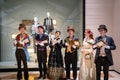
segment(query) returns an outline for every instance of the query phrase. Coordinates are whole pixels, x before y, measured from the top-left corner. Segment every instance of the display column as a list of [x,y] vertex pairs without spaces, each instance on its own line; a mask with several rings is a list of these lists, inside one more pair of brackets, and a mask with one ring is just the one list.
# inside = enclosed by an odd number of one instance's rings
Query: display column
[[2,28],[1,21],[1,7],[0,10],[0,62],[1,60],[1,30],[2,32],[1,28],[2,30],[1,26]]

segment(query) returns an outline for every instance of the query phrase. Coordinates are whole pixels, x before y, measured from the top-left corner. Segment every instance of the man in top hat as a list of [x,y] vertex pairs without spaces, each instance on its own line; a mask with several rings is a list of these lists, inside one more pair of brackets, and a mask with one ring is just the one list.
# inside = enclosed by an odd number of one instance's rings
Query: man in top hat
[[[44,80],[46,78],[47,70],[46,64],[47,60],[47,52],[46,48],[48,44],[49,39],[47,35],[44,34],[44,30],[43,26],[38,26],[38,33],[35,38],[37,47],[37,56],[39,69],[40,75],[38,78],[39,79],[43,77]],[[43,74],[43,72],[44,72],[44,73]]]
[[[75,31],[73,27],[74,26],[69,26],[67,30],[68,34],[68,37],[66,37],[64,43],[65,41],[64,45],[65,49],[65,60],[66,74],[66,79],[70,79],[70,65],[72,65],[73,75],[74,80],[76,80],[77,76],[77,51],[79,48],[80,42],[79,44],[79,39],[74,36]],[[76,40],[77,42],[74,44],[74,43]],[[77,45],[79,46],[76,46]]]
[[99,33],[100,33],[100,37],[99,35],[95,40],[96,43],[100,41],[104,41],[105,44],[100,47],[97,46],[99,45],[94,45],[93,48],[96,49],[95,61],[96,67],[96,80],[100,80],[101,72],[102,68],[101,70],[101,66],[103,66],[104,80],[108,80],[108,74],[109,76],[108,70],[109,72],[109,66],[113,65],[113,62],[111,50],[115,50],[116,48],[116,46],[112,37],[106,35],[106,34],[108,30],[106,26],[107,25],[100,25],[98,29]]
[[24,71],[24,80],[28,80],[29,77],[28,72],[27,59],[27,52],[26,54],[27,49],[27,45],[31,44],[30,43],[29,35],[27,34],[26,34],[25,30],[26,32],[26,28],[24,24],[19,24],[19,28],[18,29],[20,32],[16,37],[14,42],[14,46],[16,46],[15,57],[16,55],[17,65],[17,80],[21,80],[22,78],[22,69],[21,62],[23,62],[23,66],[25,67],[23,67]]

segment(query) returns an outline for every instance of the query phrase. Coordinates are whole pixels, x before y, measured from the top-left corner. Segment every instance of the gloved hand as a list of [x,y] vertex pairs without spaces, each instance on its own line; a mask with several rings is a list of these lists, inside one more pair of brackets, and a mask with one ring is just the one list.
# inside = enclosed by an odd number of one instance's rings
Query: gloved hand
[[106,45],[104,46],[103,47],[103,48],[110,49],[110,46]]
[[42,42],[39,43],[40,46],[44,46],[44,43]]
[[77,47],[74,45],[71,46],[75,49]]
[[52,45],[55,45],[57,42],[57,40],[53,40],[52,43]]
[[15,46],[17,44],[17,40],[14,40],[13,44],[14,43]]
[[27,39],[26,39],[22,42],[27,43],[30,41]]
[[97,48],[98,46],[97,45],[93,45],[93,48]]
[[67,43],[65,43],[65,46],[69,46],[69,44]]
[[35,43],[35,45],[38,45],[38,43]]
[[79,46],[80,45],[78,41],[75,41],[75,45]]
[[24,46],[24,42],[20,41],[18,42]]

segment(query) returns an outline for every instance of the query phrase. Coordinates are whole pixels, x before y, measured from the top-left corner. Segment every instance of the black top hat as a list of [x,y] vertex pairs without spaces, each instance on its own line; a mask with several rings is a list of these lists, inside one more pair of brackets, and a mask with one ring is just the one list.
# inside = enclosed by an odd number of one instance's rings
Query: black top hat
[[103,29],[107,32],[108,30],[106,27],[106,25],[100,25],[98,29],[98,30]]

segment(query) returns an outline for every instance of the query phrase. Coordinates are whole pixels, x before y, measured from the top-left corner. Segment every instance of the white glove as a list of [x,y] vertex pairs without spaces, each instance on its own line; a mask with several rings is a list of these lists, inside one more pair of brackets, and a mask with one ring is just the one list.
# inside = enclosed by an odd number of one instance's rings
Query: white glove
[[102,47],[105,47],[103,48],[110,49],[110,46],[106,45]]
[[22,42],[27,43],[30,41],[27,39],[26,39]]
[[75,49],[77,47],[74,45],[71,46]]
[[35,45],[38,45],[38,43],[35,43]]
[[14,44],[16,45],[17,44],[17,40],[14,40]]
[[110,46],[106,46],[106,49],[110,49]]
[[24,45],[24,42],[20,41],[18,42],[23,45]]
[[57,40],[53,40],[52,43],[55,44],[57,43]]
[[93,45],[93,48],[96,48],[97,46],[98,45]]
[[80,45],[78,41],[73,42],[76,44],[74,45]]
[[40,46],[44,46],[44,43],[42,42],[39,43]]
[[52,43],[52,45],[54,45],[58,42],[54,40]]
[[69,44],[67,43],[65,43],[65,46],[69,46]]

